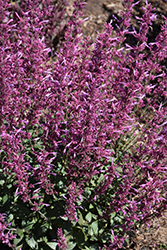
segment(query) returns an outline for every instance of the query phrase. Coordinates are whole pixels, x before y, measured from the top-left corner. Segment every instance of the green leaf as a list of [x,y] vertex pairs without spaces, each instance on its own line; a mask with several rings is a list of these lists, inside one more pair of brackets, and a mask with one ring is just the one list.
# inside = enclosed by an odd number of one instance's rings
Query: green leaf
[[93,234],[93,230],[91,226],[92,225],[88,226],[88,235],[92,236]]
[[17,235],[21,236],[20,237],[24,236],[24,231],[23,230],[18,228],[17,231]]
[[110,218],[110,222],[111,226],[114,224],[114,220]]
[[9,214],[8,218],[8,222],[14,221],[13,220],[14,217],[13,214]]
[[[72,241],[74,237],[73,236],[71,233],[71,230],[69,233],[69,230],[64,229],[63,232],[64,232],[64,236],[66,240],[66,242],[68,242]],[[71,229],[71,228],[70,227],[70,229]]]
[[85,224],[84,221],[82,214],[79,210],[78,212],[78,223],[81,227],[82,226]]
[[28,222],[25,228],[23,229],[27,232],[32,229],[35,223],[34,221],[32,222]]
[[16,250],[18,250],[22,249],[23,245],[23,244],[18,246],[14,249]]
[[110,214],[110,217],[111,219],[115,217],[116,216],[116,212],[114,212]]
[[117,171],[121,173],[122,173],[123,170],[122,167],[117,167]]
[[94,180],[91,180],[90,182],[94,188],[96,185],[96,184]]
[[3,198],[3,206],[5,204],[8,199],[8,195],[6,194]]
[[0,185],[4,186],[2,185],[6,182],[4,180],[0,180]]
[[52,250],[56,250],[56,248],[58,244],[57,242],[46,242],[46,243]]
[[167,249],[167,245],[165,244],[161,244],[160,247],[160,249]]
[[92,218],[92,215],[90,211],[86,216],[85,219],[89,222],[91,222]]
[[125,241],[124,245],[125,244],[128,246],[130,243],[129,238],[126,238]]
[[103,236],[101,239],[103,243],[106,243],[106,241],[112,241],[113,239],[113,235],[111,233],[107,233],[104,235]]
[[73,250],[75,248],[76,244],[77,243],[69,242],[68,245],[68,250]]
[[99,230],[99,235],[101,235],[104,231],[103,227],[102,229]]
[[68,217],[64,216],[59,217],[65,221],[68,221]]
[[34,250],[38,249],[38,244],[33,237],[30,238],[26,237],[26,241],[27,243],[31,248],[32,249],[36,249]]
[[90,204],[89,207],[89,209],[93,209],[94,208],[93,204]]
[[92,218],[94,218],[95,220],[99,217],[95,214],[92,214]]
[[12,184],[8,184],[7,187],[9,189],[13,188],[12,187]]
[[41,224],[37,222],[34,226],[33,229],[35,231],[36,235],[37,237],[37,235],[41,237],[42,236],[46,235],[46,233],[48,230],[48,224],[47,223],[43,223],[41,226]]
[[86,246],[85,247],[85,250],[89,250],[91,249]]
[[44,242],[47,243],[48,239],[46,236],[44,237],[38,237],[38,238],[37,242],[39,243],[43,242],[42,243]]
[[100,216],[103,216],[103,210],[99,207],[96,206],[97,211]]
[[98,233],[98,221],[94,221],[91,225],[91,229],[92,228],[95,235],[99,234]]
[[17,246],[22,239],[23,239],[24,235],[23,231],[21,229],[17,229],[17,235],[15,239],[14,240],[14,245]]
[[104,179],[104,175],[100,175],[100,177],[98,179],[98,183],[102,183],[100,182],[104,181],[105,177]]

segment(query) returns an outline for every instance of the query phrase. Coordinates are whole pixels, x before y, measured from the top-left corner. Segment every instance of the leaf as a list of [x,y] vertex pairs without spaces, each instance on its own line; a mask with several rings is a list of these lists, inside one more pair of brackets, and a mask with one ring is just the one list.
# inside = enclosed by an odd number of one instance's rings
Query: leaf
[[117,171],[120,173],[122,173],[123,170],[122,167],[117,167]]
[[68,221],[68,217],[64,216],[59,217],[65,221]]
[[96,185],[96,184],[94,180],[91,180],[90,182],[94,188]]
[[100,216],[104,215],[103,214],[103,210],[99,207],[96,206],[97,211]]
[[14,237],[14,245],[17,246],[22,239],[23,239],[24,235],[23,231],[21,229],[17,229],[17,235],[15,239]]
[[100,183],[105,180],[104,175],[100,175],[100,177],[98,179],[98,183]]
[[8,195],[6,194],[3,198],[3,206],[5,204],[8,199]]
[[103,227],[102,229],[99,230],[99,235],[101,235],[104,231]]
[[[71,231],[69,232],[70,231],[65,229],[63,230],[64,232],[64,236],[66,240],[66,242],[70,242],[70,240],[73,240],[73,234],[72,236]],[[70,227],[70,229],[71,229],[71,228]]]
[[99,234],[98,233],[98,221],[94,221],[91,225],[91,229],[92,228],[95,235]]
[[23,230],[18,228],[17,231],[17,235],[21,236],[20,237],[24,236],[24,231]]
[[8,222],[14,221],[13,220],[14,217],[13,214],[9,214],[8,218]]
[[92,218],[92,215],[90,211],[85,217],[85,219],[89,222],[91,222]]
[[26,226],[25,228],[24,226],[24,230],[27,232],[33,228],[35,223],[34,221],[32,222],[28,222]]
[[41,226],[41,224],[37,222],[34,226],[33,230],[35,231],[36,235],[41,236],[39,237],[46,235],[46,233],[48,230],[48,224],[47,223],[43,223]]
[[36,250],[37,248],[38,250],[38,244],[33,237],[30,238],[26,237],[26,241],[27,243],[31,248]]
[[92,236],[93,234],[93,230],[91,226],[88,226],[88,235]]
[[93,204],[90,204],[89,207],[89,209],[93,209],[94,208]]
[[124,243],[126,247],[127,246],[130,244],[129,238],[126,238]]
[[46,236],[44,237],[40,237],[39,239],[39,236],[37,242],[39,243],[43,242],[42,243],[44,242],[47,243],[48,239]]
[[58,244],[57,242],[46,242],[46,243],[52,250],[56,250],[56,248]]
[[113,239],[113,235],[111,233],[107,233],[104,235],[103,236],[101,239],[103,243],[106,243],[106,241],[112,241]]
[[116,216],[116,212],[114,212],[110,214],[110,217],[111,219],[115,217]]
[[95,220],[99,217],[95,214],[92,214],[92,218],[94,218]]
[[23,244],[18,246],[14,249],[16,250],[18,250],[22,249],[23,245]]
[[81,227],[82,226],[85,224],[84,221],[82,214],[79,210],[78,212],[78,223]]
[[73,250],[75,248],[76,244],[77,243],[69,242],[68,245],[68,250]]
[[5,182],[4,180],[0,180],[0,184],[2,187]]
[[12,184],[8,184],[7,187],[9,189],[13,188],[12,187]]
[[111,226],[114,224],[114,220],[110,218],[110,222]]

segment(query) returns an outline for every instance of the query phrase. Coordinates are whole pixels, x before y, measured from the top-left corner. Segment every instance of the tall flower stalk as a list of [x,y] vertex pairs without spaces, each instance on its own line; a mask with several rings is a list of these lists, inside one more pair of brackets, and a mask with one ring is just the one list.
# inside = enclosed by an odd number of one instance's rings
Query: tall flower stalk
[[[125,239],[125,233],[133,228],[134,222],[147,221],[152,213],[159,215],[165,208],[166,196],[167,114],[166,102],[167,98],[167,78],[166,69],[162,66],[166,53],[166,22],[162,28],[154,43],[148,43],[147,32],[155,17],[151,5],[146,2],[144,15],[138,20],[141,29],[137,31],[131,24],[131,12],[133,5],[132,1],[124,1],[125,11],[118,30],[114,36],[112,24],[106,24],[104,32],[98,35],[96,41],[92,44],[89,38],[83,38],[80,27],[82,22],[79,16],[84,4],[81,0],[74,3],[74,12],[67,25],[62,45],[53,62],[49,59],[50,45],[47,39],[50,35],[46,28],[53,24],[50,14],[53,10],[53,4],[49,1],[32,1],[24,0],[18,5],[0,0],[1,25],[0,30],[0,45],[1,59],[0,66],[1,100],[0,121],[1,167],[6,183],[11,183],[14,188],[14,204],[20,199],[39,217],[48,220],[47,206],[54,210],[52,201],[64,204],[64,214],[57,215],[56,219],[59,224],[61,219],[68,220],[72,228],[79,221],[77,217],[80,209],[86,211],[83,204],[94,203],[104,209],[98,218],[100,223],[103,219],[110,222],[110,234],[112,239],[99,246],[105,249],[116,249],[122,245]],[[57,232],[59,239],[58,243],[59,249],[66,249],[62,228],[58,225]],[[114,226],[110,217],[113,213],[117,213],[123,219]],[[135,45],[131,46],[126,43],[126,38],[129,33],[138,41]],[[80,230],[77,226],[74,234]],[[55,227],[54,223],[47,228]]]

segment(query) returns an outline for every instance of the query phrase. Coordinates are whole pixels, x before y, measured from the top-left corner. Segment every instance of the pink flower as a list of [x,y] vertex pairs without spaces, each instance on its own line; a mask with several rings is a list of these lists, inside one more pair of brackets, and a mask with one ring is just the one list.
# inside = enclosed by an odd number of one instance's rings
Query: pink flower
[[65,237],[64,239],[62,228],[58,228],[57,233],[57,234],[59,238],[58,242],[58,246],[60,250],[64,250],[68,249],[68,247],[65,242]]

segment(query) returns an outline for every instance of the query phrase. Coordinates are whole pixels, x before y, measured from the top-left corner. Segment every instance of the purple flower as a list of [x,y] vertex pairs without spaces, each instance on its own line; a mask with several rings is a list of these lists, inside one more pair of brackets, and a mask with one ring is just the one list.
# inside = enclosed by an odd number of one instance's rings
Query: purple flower
[[[151,4],[146,3],[143,16],[138,19],[140,29],[131,31],[130,25],[133,4],[131,0],[125,0],[124,5],[125,10],[122,14],[122,23],[119,23],[119,28],[114,35],[112,24],[106,24],[104,32],[98,35],[96,41],[92,44],[91,39],[82,37],[80,26],[82,22],[79,17],[83,6],[82,1],[76,1],[74,5],[74,12],[66,26],[63,41],[53,63],[47,54],[52,52],[50,46],[53,32],[57,32],[56,26],[64,13],[64,9],[54,6],[53,1],[47,0],[43,1],[29,0],[21,1],[20,6],[0,0],[0,52],[1,56],[0,73],[0,139],[1,153],[6,152],[2,160],[4,175],[12,177],[15,190],[14,194],[25,202],[30,204],[32,210],[40,211],[42,203],[48,207],[49,203],[41,202],[42,192],[56,199],[60,194],[54,175],[61,175],[66,181],[66,192],[63,196],[66,203],[65,214],[70,221],[77,221],[77,208],[81,203],[88,183],[95,179],[103,172],[103,178],[88,199],[97,201],[112,189],[113,197],[109,201],[102,217],[107,218],[110,213],[116,212],[124,214],[125,224],[119,225],[122,229],[122,236],[117,235],[117,230],[112,227],[113,242],[109,243],[106,249],[116,249],[123,244],[124,239],[123,233],[132,229],[133,221],[148,220],[151,211],[160,214],[165,208],[162,192],[166,193],[166,184],[167,126],[166,122],[167,114],[166,104],[167,98],[166,84],[167,80],[167,74],[162,65],[163,60],[167,57],[167,22],[161,27],[161,31],[153,43],[148,43],[147,33],[155,17]],[[1,216],[1,239],[9,245],[9,235],[4,233],[6,228],[11,226],[5,223]],[[67,249],[62,229],[58,229],[59,249]],[[137,43],[131,46],[126,44],[126,38],[129,33],[137,39]]]
[[58,242],[58,246],[60,250],[64,250],[68,249],[68,247],[65,242],[65,237],[64,239],[62,228],[58,228],[57,233],[57,234],[59,238]]

